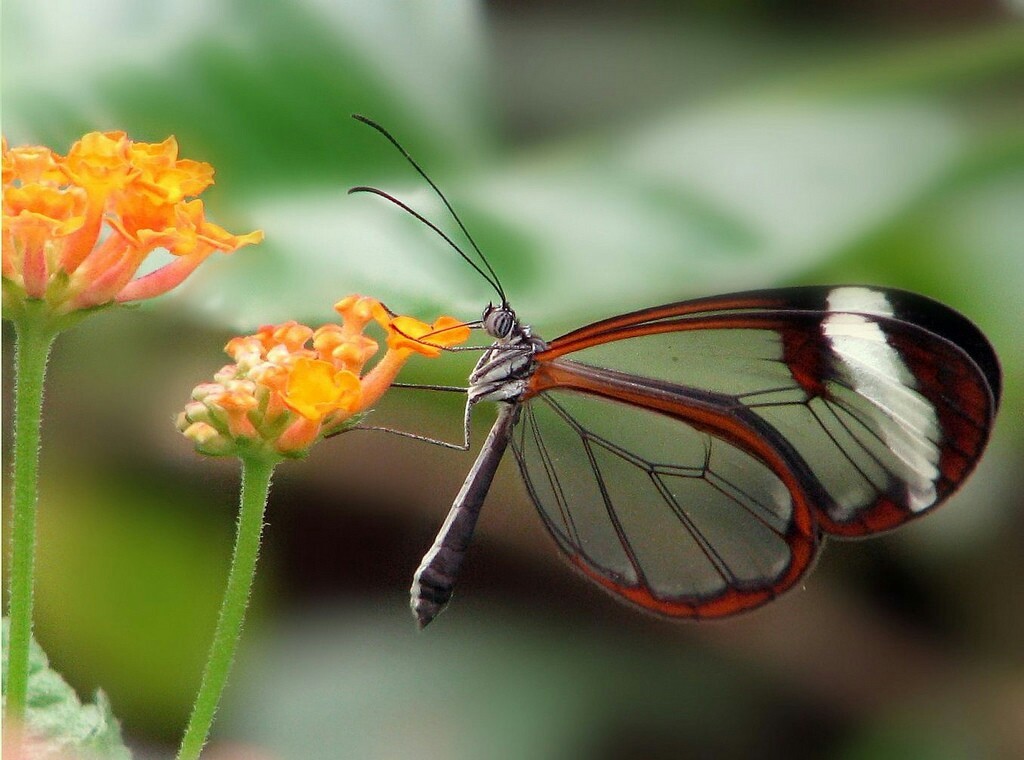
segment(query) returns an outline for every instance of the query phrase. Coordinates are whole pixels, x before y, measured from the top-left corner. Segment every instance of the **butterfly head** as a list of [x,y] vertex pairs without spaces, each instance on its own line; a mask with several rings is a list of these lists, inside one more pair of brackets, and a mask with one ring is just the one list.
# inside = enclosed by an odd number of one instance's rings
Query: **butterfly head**
[[482,323],[486,332],[494,338],[499,340],[507,338],[515,331],[518,325],[518,319],[515,313],[508,304],[504,303],[496,306],[490,303],[485,309],[482,316]]

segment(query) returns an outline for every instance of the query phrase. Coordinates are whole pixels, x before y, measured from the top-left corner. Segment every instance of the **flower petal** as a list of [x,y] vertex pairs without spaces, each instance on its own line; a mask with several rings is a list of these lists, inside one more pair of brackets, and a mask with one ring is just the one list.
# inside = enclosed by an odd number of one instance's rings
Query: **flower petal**
[[339,410],[352,411],[357,407],[360,390],[359,380],[353,373],[346,371],[337,372],[331,363],[318,360],[300,358],[295,364],[289,376],[283,401],[289,408],[310,420],[320,420],[329,413]]

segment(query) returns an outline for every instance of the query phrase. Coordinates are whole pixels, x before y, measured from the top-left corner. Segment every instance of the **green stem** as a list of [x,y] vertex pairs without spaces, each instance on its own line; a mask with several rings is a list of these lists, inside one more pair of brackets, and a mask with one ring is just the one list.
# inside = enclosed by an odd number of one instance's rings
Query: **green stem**
[[205,743],[235,655],[250,594],[260,545],[264,515],[272,473],[277,461],[255,458],[242,459],[242,485],[235,548],[224,596],[213,640],[194,707],[177,756],[178,760],[197,760]]
[[45,303],[27,302],[25,311],[14,321],[16,332],[15,367],[15,409],[12,475],[13,482],[9,606],[10,627],[6,695],[7,719],[23,723],[26,708],[32,619],[38,475],[41,419],[46,364],[56,332],[48,322]]

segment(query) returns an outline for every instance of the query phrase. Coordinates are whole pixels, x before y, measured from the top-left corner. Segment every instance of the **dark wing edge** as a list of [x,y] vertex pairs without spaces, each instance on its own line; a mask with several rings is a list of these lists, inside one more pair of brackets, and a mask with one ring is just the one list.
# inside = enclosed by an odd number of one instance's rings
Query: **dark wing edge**
[[[545,355],[549,359],[601,342],[618,339],[608,336],[624,329],[675,318],[734,312],[758,313],[768,311],[825,312],[829,310],[829,296],[838,291],[866,291],[883,297],[892,309],[886,315],[916,325],[953,343],[967,354],[983,374],[993,394],[994,407],[998,407],[1002,390],[1001,368],[995,351],[983,332],[968,318],[954,309],[930,297],[900,289],[858,285],[808,286],[744,291],[677,302],[635,311],[589,324],[550,341],[549,350]],[[861,313],[879,315],[877,310],[866,303]]]

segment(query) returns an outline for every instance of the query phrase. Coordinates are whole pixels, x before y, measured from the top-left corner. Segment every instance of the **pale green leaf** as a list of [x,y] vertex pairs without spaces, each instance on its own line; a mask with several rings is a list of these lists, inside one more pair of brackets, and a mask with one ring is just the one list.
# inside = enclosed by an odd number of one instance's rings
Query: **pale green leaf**
[[[27,760],[43,760],[60,757],[69,750],[82,760],[130,760],[131,754],[122,741],[118,722],[113,716],[109,702],[101,690],[96,691],[93,703],[83,703],[59,674],[50,668],[48,659],[34,638],[30,648],[29,676],[26,712],[26,722],[30,737],[26,747]],[[5,678],[7,671],[7,648],[9,621],[4,617],[2,624],[3,670]]]

